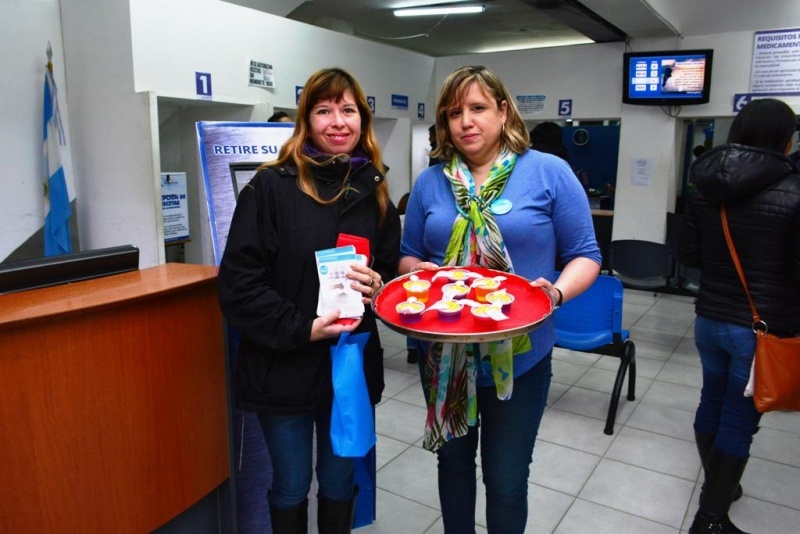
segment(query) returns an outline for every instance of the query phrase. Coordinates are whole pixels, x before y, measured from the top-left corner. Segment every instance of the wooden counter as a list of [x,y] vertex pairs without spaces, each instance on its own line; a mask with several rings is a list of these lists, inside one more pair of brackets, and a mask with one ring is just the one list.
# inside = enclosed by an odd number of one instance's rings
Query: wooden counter
[[168,264],[133,272],[43,289],[0,295],[0,526],[0,532],[16,533],[41,532],[141,533],[155,530],[209,493],[229,477],[226,375],[221,316],[216,296],[214,267],[178,264]]

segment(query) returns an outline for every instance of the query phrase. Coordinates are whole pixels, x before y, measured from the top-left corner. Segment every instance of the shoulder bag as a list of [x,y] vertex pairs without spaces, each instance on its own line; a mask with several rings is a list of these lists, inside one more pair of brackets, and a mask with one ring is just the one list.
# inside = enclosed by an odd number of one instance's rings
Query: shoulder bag
[[759,317],[748,288],[740,261],[732,240],[728,224],[726,207],[722,204],[721,209],[722,224],[730,254],[748,299],[753,317],[752,329],[756,335],[756,347],[751,378],[754,382],[753,389],[753,398],[756,409],[762,413],[777,410],[800,410],[800,337],[780,338],[768,332],[768,324]]

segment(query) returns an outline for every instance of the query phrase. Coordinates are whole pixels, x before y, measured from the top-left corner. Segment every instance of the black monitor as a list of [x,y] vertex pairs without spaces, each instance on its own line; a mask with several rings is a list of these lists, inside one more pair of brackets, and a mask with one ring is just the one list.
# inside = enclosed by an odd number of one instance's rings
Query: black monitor
[[703,104],[709,102],[713,54],[713,49],[701,49],[699,50],[681,50],[646,52],[628,52],[624,54],[623,73],[623,102],[627,104],[644,105],[677,106]]
[[229,164],[234,194],[234,198],[238,200],[238,195],[241,190],[253,177],[256,173],[258,168],[264,163],[262,162],[231,162]]
[[139,249],[131,244],[113,247],[4,263],[0,263],[0,294],[31,289],[35,289],[107,276],[137,270],[139,266]]

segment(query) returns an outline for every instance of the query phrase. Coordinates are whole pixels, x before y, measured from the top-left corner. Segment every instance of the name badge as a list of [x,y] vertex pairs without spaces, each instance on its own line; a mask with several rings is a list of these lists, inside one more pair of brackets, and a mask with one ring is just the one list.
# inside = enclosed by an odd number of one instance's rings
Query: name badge
[[507,199],[498,199],[491,204],[490,208],[493,213],[497,215],[502,215],[508,213],[512,208],[512,202]]

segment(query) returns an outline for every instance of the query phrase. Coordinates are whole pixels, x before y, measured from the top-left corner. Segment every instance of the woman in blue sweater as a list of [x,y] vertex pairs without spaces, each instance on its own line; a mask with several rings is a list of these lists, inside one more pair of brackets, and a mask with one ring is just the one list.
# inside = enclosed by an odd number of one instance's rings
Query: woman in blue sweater
[[[598,274],[601,262],[586,194],[568,165],[558,157],[529,149],[528,131],[506,87],[494,73],[482,66],[467,66],[454,71],[444,82],[436,107],[437,147],[431,155],[443,162],[423,171],[413,187],[407,207],[399,268],[400,274],[447,265],[480,266],[514,273],[545,289],[556,306],[588,289]],[[462,534],[475,532],[476,452],[480,438],[483,479],[486,489],[486,517],[489,532],[523,533],[527,520],[527,482],[534,444],[547,398],[551,376],[551,356],[556,334],[551,319],[529,334],[498,342],[479,344],[423,343],[422,379],[429,406],[424,446],[438,454],[439,494],[446,533]],[[495,380],[492,370],[501,360],[514,362],[512,372]],[[560,276],[555,279],[557,257],[565,264]],[[469,385],[458,389],[451,386],[465,382]]]

